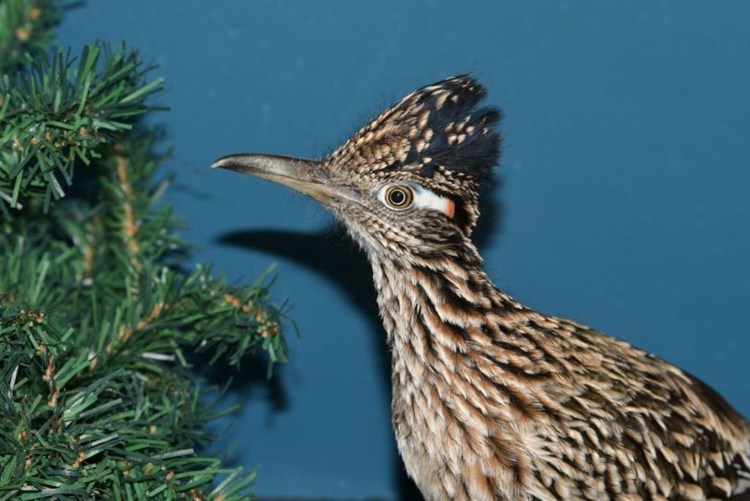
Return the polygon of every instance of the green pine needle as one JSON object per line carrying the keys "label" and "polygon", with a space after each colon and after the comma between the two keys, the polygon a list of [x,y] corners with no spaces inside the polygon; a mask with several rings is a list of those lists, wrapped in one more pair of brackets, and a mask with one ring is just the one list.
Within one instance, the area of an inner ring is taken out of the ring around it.
{"label": "green pine needle", "polygon": [[147,67],[140,62],[136,51],[126,49],[124,44],[113,50],[99,44],[85,46],[80,57],[73,57],[69,51],[60,50],[48,57],[26,55],[27,70],[4,75],[0,80],[0,156],[0,207],[22,208],[24,198],[33,197],[47,201],[65,196],[66,187],[71,185],[76,159],[88,164],[100,155],[99,149],[104,145],[116,142],[119,134],[133,128],[133,118],[149,110],[145,100],[163,89],[163,79],[146,80]]}
{"label": "green pine needle", "polygon": [[[225,414],[224,410],[201,406],[199,381],[191,371],[183,352],[206,353],[212,363],[224,357],[237,367],[252,352],[263,349],[272,361],[285,361],[286,348],[278,324],[283,312],[268,302],[268,285],[264,280],[247,287],[230,287],[202,265],[186,273],[175,259],[187,250],[174,233],[171,211],[158,200],[164,189],[151,181],[159,163],[150,152],[150,138],[121,144],[90,166],[99,175],[92,199],[72,199],[57,205],[48,213],[29,211],[11,221],[6,235],[0,238],[0,471],[0,500],[6,488],[20,496],[61,495],[81,498],[123,488],[123,500],[141,483],[145,490],[133,493],[172,499],[184,492],[205,492],[224,471],[218,461],[195,454],[210,438],[203,429],[207,421]],[[250,484],[248,478],[233,470],[223,499],[238,486]]]}
{"label": "green pine needle", "polygon": [[52,28],[57,24],[59,17],[59,11],[55,8],[53,0],[1,0],[0,5],[0,74],[10,73],[19,69],[25,54],[35,55],[46,51],[52,42],[53,38]]}
{"label": "green pine needle", "polygon": [[[133,118],[150,108],[144,101],[162,89],[162,79],[149,79],[135,52],[94,43],[75,58],[63,50],[46,57],[17,56],[14,64],[0,65],[0,206],[0,501],[43,499],[247,499],[256,472],[225,468],[219,459],[201,453],[212,437],[206,432],[206,423],[237,408],[204,403],[202,381],[189,362],[198,358],[213,363],[249,363],[248,355],[263,353],[271,364],[287,359],[279,322],[285,310],[269,301],[269,282],[263,277],[249,286],[230,286],[203,264],[186,271],[187,245],[179,238],[171,208],[161,200],[169,181],[154,182],[162,158],[154,153],[155,134],[134,127]],[[29,39],[20,45],[8,39],[3,29],[29,19],[29,8],[51,7],[49,2],[0,0],[0,55],[46,48],[55,11],[40,13]],[[74,179],[80,188],[68,190]]]}

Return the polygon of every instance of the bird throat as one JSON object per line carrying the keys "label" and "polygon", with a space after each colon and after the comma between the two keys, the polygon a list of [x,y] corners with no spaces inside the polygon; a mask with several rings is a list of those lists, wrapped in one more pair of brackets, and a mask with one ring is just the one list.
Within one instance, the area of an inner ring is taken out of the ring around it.
{"label": "bird throat", "polygon": [[[430,484],[439,485],[450,476],[438,470],[449,467],[440,458],[448,457],[462,458],[461,444],[473,436],[482,436],[487,431],[487,420],[476,412],[483,407],[482,388],[486,386],[486,376],[479,372],[484,344],[491,342],[490,324],[500,322],[500,316],[510,319],[524,308],[496,289],[477,263],[472,266],[460,265],[450,260],[440,260],[424,266],[404,266],[397,262],[370,255],[380,312],[387,335],[387,341],[391,352],[392,408],[393,425],[398,447],[410,477],[423,480],[419,488],[428,493]],[[510,426],[513,416],[509,408],[504,419]]]}
{"label": "bird throat", "polygon": [[[373,253],[369,255],[375,286],[378,293],[378,305],[387,335],[387,342],[392,351],[394,371],[409,370],[422,371],[414,366],[420,364],[430,367],[434,363],[446,363],[448,369],[454,369],[455,360],[470,350],[474,339],[487,339],[486,325],[493,317],[525,308],[496,289],[481,267],[481,258],[473,258],[459,263],[452,259],[438,259],[416,264],[412,262],[406,265]],[[473,247],[465,254],[479,256]]]}
{"label": "bird throat", "polygon": [[[475,367],[472,360],[488,341],[492,324],[497,325],[526,308],[496,289],[481,267],[481,259],[470,259],[471,264],[450,259],[438,259],[419,264],[411,263],[407,265],[374,254],[370,255],[379,308],[391,353],[392,379],[394,399],[410,393],[409,387],[422,385],[449,386],[457,375],[470,380]],[[466,254],[479,256],[473,246]]]}

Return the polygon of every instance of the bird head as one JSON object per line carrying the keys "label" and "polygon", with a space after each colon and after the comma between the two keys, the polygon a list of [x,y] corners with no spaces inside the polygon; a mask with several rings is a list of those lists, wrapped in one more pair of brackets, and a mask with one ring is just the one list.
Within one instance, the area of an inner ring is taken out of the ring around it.
{"label": "bird head", "polygon": [[499,109],[477,106],[485,94],[484,88],[472,77],[463,75],[449,78],[422,88],[406,96],[362,128],[331,154],[319,160],[311,160],[260,154],[238,154],[226,156],[216,161],[212,167],[233,170],[281,184],[312,197],[332,211],[367,252],[402,259],[421,260],[448,254],[455,255],[470,242],[470,235],[479,215],[478,204],[479,190],[498,160],[501,138],[494,128],[500,117]]}

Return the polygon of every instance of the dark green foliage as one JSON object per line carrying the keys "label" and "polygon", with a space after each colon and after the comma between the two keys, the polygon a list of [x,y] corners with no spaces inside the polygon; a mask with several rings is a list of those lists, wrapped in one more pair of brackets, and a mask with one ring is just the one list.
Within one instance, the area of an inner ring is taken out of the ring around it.
{"label": "dark green foliage", "polygon": [[[26,65],[4,64],[1,77],[0,209],[0,500],[49,498],[82,499],[244,499],[255,473],[224,469],[218,458],[201,455],[201,447],[210,440],[204,424],[230,410],[204,404],[199,378],[185,359],[222,360],[238,366],[250,352],[264,351],[272,362],[285,360],[285,348],[278,321],[282,312],[270,303],[264,279],[248,287],[230,286],[204,266],[185,271],[187,247],[174,232],[175,221],[169,206],[159,200],[168,183],[153,181],[161,159],[154,154],[154,133],[134,132],[133,118],[147,110],[145,99],[161,88],[161,79],[149,80],[135,53],[122,47],[110,52],[96,43],[75,59],[67,52],[17,59]],[[48,33],[40,31],[42,39],[11,47],[6,41],[12,5],[41,5],[47,2],[0,2],[0,54],[46,46]],[[206,356],[186,356],[204,351]]]}
{"label": "dark green foliage", "polygon": [[59,19],[59,13],[52,0],[0,0],[0,74],[10,73],[20,68],[22,58],[27,54],[32,56],[46,51],[53,39],[52,29]]}
{"label": "dark green foliage", "polygon": [[161,78],[146,82],[145,75],[147,70],[138,59],[137,52],[127,50],[122,46],[115,51],[103,50],[98,44],[86,47],[76,63],[69,51],[60,50],[50,57],[26,57],[27,70],[4,75],[0,82],[0,121],[3,125],[0,134],[0,207],[18,208],[19,202],[26,197],[44,195],[46,209],[51,197],[60,198],[65,195],[64,186],[72,184],[73,166],[78,159],[87,164],[100,154],[97,147],[114,142],[120,132],[132,129],[131,118],[148,110],[143,101],[161,89]]}

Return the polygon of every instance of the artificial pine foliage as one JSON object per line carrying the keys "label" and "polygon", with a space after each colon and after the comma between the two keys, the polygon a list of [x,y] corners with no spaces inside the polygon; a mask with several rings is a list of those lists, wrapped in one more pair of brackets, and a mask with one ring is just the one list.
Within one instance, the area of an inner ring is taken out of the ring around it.
{"label": "artificial pine foliage", "polygon": [[282,312],[269,302],[265,280],[243,287],[229,286],[203,265],[189,272],[183,268],[188,249],[175,233],[175,220],[168,205],[160,200],[168,182],[155,183],[155,174],[162,159],[154,153],[155,133],[141,130],[133,120],[150,109],[147,100],[161,90],[161,79],[151,80],[136,51],[94,43],[75,55],[66,50],[49,50],[58,13],[53,2],[42,0],[0,0],[0,501],[20,499],[245,499],[255,473],[224,468],[219,459],[200,454],[201,447],[210,440],[204,424],[229,411],[203,401],[201,380],[188,360],[201,359],[238,366],[248,353],[262,351],[271,362],[285,360],[285,347],[277,321]]}

